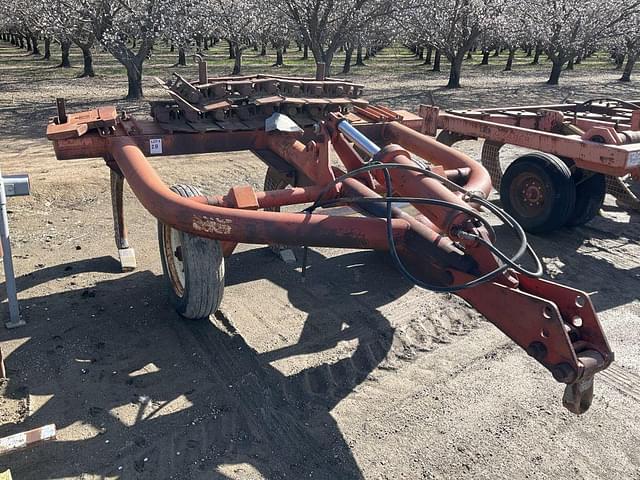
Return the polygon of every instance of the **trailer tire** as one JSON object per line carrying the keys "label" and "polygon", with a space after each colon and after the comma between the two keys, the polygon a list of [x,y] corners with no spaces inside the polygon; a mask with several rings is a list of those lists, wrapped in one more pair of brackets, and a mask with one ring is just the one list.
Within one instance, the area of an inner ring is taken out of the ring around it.
{"label": "trailer tire", "polygon": [[[177,230],[168,225],[158,221],[158,236],[163,273],[168,289],[169,300],[179,315],[185,318],[194,320],[206,318],[217,311],[222,300],[224,289],[225,263],[220,241],[205,238]],[[183,197],[190,197],[203,195],[198,188],[188,185],[173,185],[171,190]]]}
{"label": "trailer tire", "polygon": [[531,233],[541,233],[553,231],[565,225],[574,209],[576,201],[576,188],[571,176],[571,172],[566,164],[556,156],[540,152],[534,152],[523,155],[510,164],[503,176],[500,187],[500,198],[504,209],[516,219],[525,230]]}
{"label": "trailer tire", "polygon": [[568,226],[577,226],[582,225],[593,219],[598,213],[604,203],[607,187],[607,183],[605,175],[598,173],[594,173],[582,181],[583,176],[589,173],[579,168],[574,175],[574,182],[576,186],[576,200],[574,208],[567,222]]}

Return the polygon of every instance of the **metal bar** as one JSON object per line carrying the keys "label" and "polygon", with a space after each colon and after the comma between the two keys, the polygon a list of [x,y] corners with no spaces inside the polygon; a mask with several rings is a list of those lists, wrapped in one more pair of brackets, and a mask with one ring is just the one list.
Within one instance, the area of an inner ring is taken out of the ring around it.
{"label": "metal bar", "polygon": [[62,124],[66,123],[68,119],[66,112],[65,99],[60,97],[58,97],[57,99],[56,97],[57,111],[58,121],[61,125]]}
{"label": "metal bar", "polygon": [[9,321],[4,324],[8,328],[15,328],[26,324],[26,322],[20,318],[19,306],[17,296],[17,290],[13,265],[7,212],[6,205],[6,196],[3,179],[0,171],[0,237],[3,253],[3,261],[5,276],[5,281],[9,310]]}
{"label": "metal bar", "polygon": [[[368,248],[387,251],[386,220],[373,218],[336,217],[319,214],[285,213],[235,209],[206,205],[175,194],[164,184],[138,147],[130,138],[112,138],[110,151],[135,195],[149,212],[161,221],[179,230],[204,237],[236,242],[260,244],[278,244],[334,247],[339,248]],[[406,221],[393,219],[392,224],[393,236],[401,246],[410,227]]]}
{"label": "metal bar", "polygon": [[380,151],[380,147],[355,128],[347,120],[341,120],[337,126],[338,130],[344,134],[350,141],[354,143],[371,157],[372,157]]}
{"label": "metal bar", "polygon": [[[314,202],[324,192],[324,186],[313,186],[305,187],[297,187],[261,192],[255,192],[255,196],[258,203],[258,208],[265,209],[284,206]],[[195,197],[189,197],[193,200],[213,206],[233,208],[239,208],[234,199],[227,195],[215,195],[217,196]],[[322,198],[330,198],[330,195],[326,195]]]}
{"label": "metal bar", "polygon": [[640,145],[607,145],[552,133],[513,126],[508,126],[486,121],[471,119],[449,114],[441,114],[438,118],[438,127],[450,131],[473,137],[482,138],[506,144],[510,144],[550,153],[573,159],[578,167],[615,176],[620,176],[638,169],[638,164],[633,168],[627,166],[631,155],[640,155]]}

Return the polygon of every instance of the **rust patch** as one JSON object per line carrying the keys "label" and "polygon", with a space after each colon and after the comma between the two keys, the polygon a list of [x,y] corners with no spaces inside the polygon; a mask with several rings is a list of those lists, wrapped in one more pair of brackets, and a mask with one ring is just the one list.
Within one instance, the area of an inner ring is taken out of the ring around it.
{"label": "rust patch", "polygon": [[195,231],[205,232],[213,234],[224,235],[230,235],[232,230],[232,220],[223,218],[215,218],[203,216],[194,216],[192,225]]}

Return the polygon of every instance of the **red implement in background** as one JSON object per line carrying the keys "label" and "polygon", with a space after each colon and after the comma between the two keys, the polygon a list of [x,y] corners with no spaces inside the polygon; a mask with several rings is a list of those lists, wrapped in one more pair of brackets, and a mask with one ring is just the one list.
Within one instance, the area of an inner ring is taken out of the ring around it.
{"label": "red implement in background", "polygon": [[[616,197],[619,206],[640,212],[640,100],[629,101],[599,97],[580,103],[444,111],[434,106],[420,105],[419,113],[424,121],[420,131],[429,135],[450,146],[459,141],[484,139],[481,157],[482,163],[490,173],[493,185],[500,194],[503,207],[519,221],[527,231],[534,233],[548,232],[564,226],[582,225],[596,216],[604,201],[606,192]],[[500,151],[504,146],[522,147],[533,152],[521,154],[503,173]]]}

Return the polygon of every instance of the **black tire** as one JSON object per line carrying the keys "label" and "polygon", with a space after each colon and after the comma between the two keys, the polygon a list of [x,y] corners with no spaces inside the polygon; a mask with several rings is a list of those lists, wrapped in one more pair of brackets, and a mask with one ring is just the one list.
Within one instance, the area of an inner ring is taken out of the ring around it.
{"label": "black tire", "polygon": [[[222,300],[224,289],[225,266],[223,252],[219,241],[200,237],[174,229],[158,220],[158,235],[162,267],[168,290],[169,300],[179,315],[192,320],[207,318],[217,311]],[[183,197],[190,197],[203,195],[198,188],[188,185],[175,185],[170,188]]]}
{"label": "black tire", "polygon": [[576,188],[571,176],[571,172],[566,164],[556,156],[540,152],[533,152],[520,157],[510,164],[503,176],[500,187],[500,198],[504,209],[515,218],[525,230],[531,233],[541,233],[553,231],[565,225],[574,209],[576,198]]}
{"label": "black tire", "polygon": [[602,207],[604,202],[607,188],[607,184],[605,175],[598,173],[592,173],[581,169],[577,169],[573,176],[576,189],[576,200],[574,208],[567,222],[568,226],[577,226],[585,224],[596,216]]}

